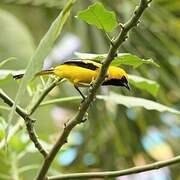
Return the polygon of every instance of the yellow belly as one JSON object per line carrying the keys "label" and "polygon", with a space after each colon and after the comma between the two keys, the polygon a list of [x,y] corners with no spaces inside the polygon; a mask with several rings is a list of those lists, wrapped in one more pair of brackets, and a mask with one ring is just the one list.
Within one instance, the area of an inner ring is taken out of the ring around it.
{"label": "yellow belly", "polygon": [[84,84],[85,86],[85,84],[89,85],[97,76],[98,71],[92,71],[94,70],[87,69],[80,67],[76,66],[62,65],[57,67],[54,70],[54,74],[62,78],[63,78],[67,79],[74,84],[80,86]]}

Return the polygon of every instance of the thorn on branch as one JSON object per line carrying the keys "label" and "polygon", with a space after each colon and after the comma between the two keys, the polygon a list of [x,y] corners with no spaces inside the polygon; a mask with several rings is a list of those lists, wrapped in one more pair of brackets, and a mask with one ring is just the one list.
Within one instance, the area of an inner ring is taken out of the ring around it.
{"label": "thorn on branch", "polygon": [[84,117],[80,122],[81,123],[83,123],[88,120],[88,114],[87,111]]}
{"label": "thorn on branch", "polygon": [[153,0],[148,0],[147,4],[148,3],[149,5],[152,1]]}
{"label": "thorn on branch", "polygon": [[126,41],[128,38],[128,36],[125,36],[123,40],[124,41]]}
{"label": "thorn on branch", "polygon": [[65,130],[70,119],[68,119],[64,124],[64,128]]}
{"label": "thorn on branch", "polygon": [[93,80],[90,84],[89,90],[92,90],[93,88],[93,82],[94,82]]}
{"label": "thorn on branch", "polygon": [[87,118],[83,118],[81,121],[81,123],[83,123],[87,121]]}
{"label": "thorn on branch", "polygon": [[34,119],[30,119],[30,122],[33,124],[35,124],[36,120]]}
{"label": "thorn on branch", "polygon": [[[114,56],[114,58],[118,57],[118,52],[116,52]],[[108,75],[105,76],[108,77]]]}
{"label": "thorn on branch", "polygon": [[67,125],[65,121],[64,125],[64,129],[66,129]]}
{"label": "thorn on branch", "polygon": [[120,23],[118,24],[122,30],[123,28],[124,30],[124,24]]}
{"label": "thorn on branch", "polygon": [[141,21],[139,19],[136,24],[137,27],[139,25]]}
{"label": "thorn on branch", "polygon": [[135,17],[136,16],[138,12],[137,10],[139,9],[139,6],[136,6],[134,12]]}

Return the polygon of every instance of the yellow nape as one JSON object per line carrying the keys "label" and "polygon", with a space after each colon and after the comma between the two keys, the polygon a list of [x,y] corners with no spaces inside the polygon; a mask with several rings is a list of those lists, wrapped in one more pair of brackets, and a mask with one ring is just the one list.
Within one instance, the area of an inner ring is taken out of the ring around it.
{"label": "yellow nape", "polygon": [[110,66],[108,72],[108,79],[107,77],[108,80],[113,79],[121,79],[124,75],[126,78],[127,79],[128,79],[128,75],[127,74],[122,68],[113,66]]}

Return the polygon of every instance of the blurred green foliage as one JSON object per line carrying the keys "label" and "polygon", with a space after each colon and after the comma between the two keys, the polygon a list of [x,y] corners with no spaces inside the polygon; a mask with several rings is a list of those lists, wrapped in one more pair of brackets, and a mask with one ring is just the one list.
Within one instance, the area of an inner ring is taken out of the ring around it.
{"label": "blurred green foliage", "polygon": [[[113,170],[120,169],[151,162],[155,160],[161,160],[169,158],[178,154],[180,146],[180,125],[179,116],[166,112],[161,113],[154,111],[149,111],[138,108],[125,108],[124,106],[107,101],[96,100],[91,106],[89,112],[89,120],[85,123],[74,130],[69,137],[68,142],[58,154],[49,173],[51,175],[56,175],[61,173],[91,171]],[[180,92],[179,88],[180,80],[180,33],[180,4],[178,0],[169,1],[167,0],[156,0],[152,4],[148,11],[145,13],[139,26],[130,33],[128,41],[120,48],[120,52],[133,54],[144,59],[153,59],[160,65],[160,69],[149,65],[144,65],[134,69],[124,65],[123,66],[129,73],[156,81],[160,86],[156,98],[147,91],[134,87],[130,93],[118,88],[105,88],[100,90],[100,94],[107,94],[111,91],[117,93],[150,99],[169,106],[173,108],[180,109]],[[1,0],[0,5],[0,61],[13,56],[17,59],[7,62],[0,70],[0,87],[10,95],[13,99],[17,91],[18,83],[13,80],[11,76],[4,76],[4,71],[11,70],[20,70],[24,69],[34,52],[37,45],[57,15],[64,5],[66,1],[57,1],[33,0],[35,1]],[[22,122],[18,126],[18,132],[13,136],[9,142],[7,152],[3,146],[0,151],[0,179],[32,179],[35,175],[37,170],[42,162],[42,158],[29,140],[28,135]],[[36,126],[36,131],[43,144],[49,149],[55,141],[59,132],[63,128],[64,122],[73,116],[78,109],[79,99],[71,101],[58,102],[40,107],[33,117],[37,119]],[[90,53],[107,53],[109,47],[109,43],[103,32],[85,23],[74,18],[78,10],[86,9],[91,2],[90,0],[86,1],[81,0],[76,3],[71,16],[68,22],[64,28],[60,40],[61,45],[64,36],[68,36],[70,33],[76,36],[80,39],[81,45],[78,51]],[[137,1],[128,0],[115,0],[112,2],[108,0],[102,0],[102,2],[107,9],[116,12],[117,20],[123,23],[127,21],[130,16]],[[72,86],[67,82],[56,88],[48,95],[48,100],[64,97],[77,95]],[[0,100],[0,138],[3,139],[9,111]],[[171,174],[162,170],[166,177],[175,180],[180,179],[179,169],[178,165],[171,168]],[[38,78],[29,89],[33,93],[44,86]],[[28,104],[31,97],[28,95],[21,104]],[[11,126],[11,130],[15,130],[14,124],[19,120],[16,118]],[[116,32],[109,35],[113,36]],[[64,59],[62,58],[59,63]]]}

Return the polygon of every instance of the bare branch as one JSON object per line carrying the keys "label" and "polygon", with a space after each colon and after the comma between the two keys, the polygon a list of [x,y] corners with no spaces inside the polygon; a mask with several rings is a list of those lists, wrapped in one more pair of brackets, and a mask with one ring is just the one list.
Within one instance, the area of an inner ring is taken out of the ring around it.
{"label": "bare branch", "polygon": [[117,171],[100,172],[78,173],[63,175],[58,176],[50,177],[47,179],[50,180],[73,179],[77,179],[100,178],[120,177],[121,176],[133,174],[158,169],[179,163],[180,163],[180,156],[177,156],[173,158],[168,160],[156,162],[154,163],[142,166],[130,168],[128,169]]}

